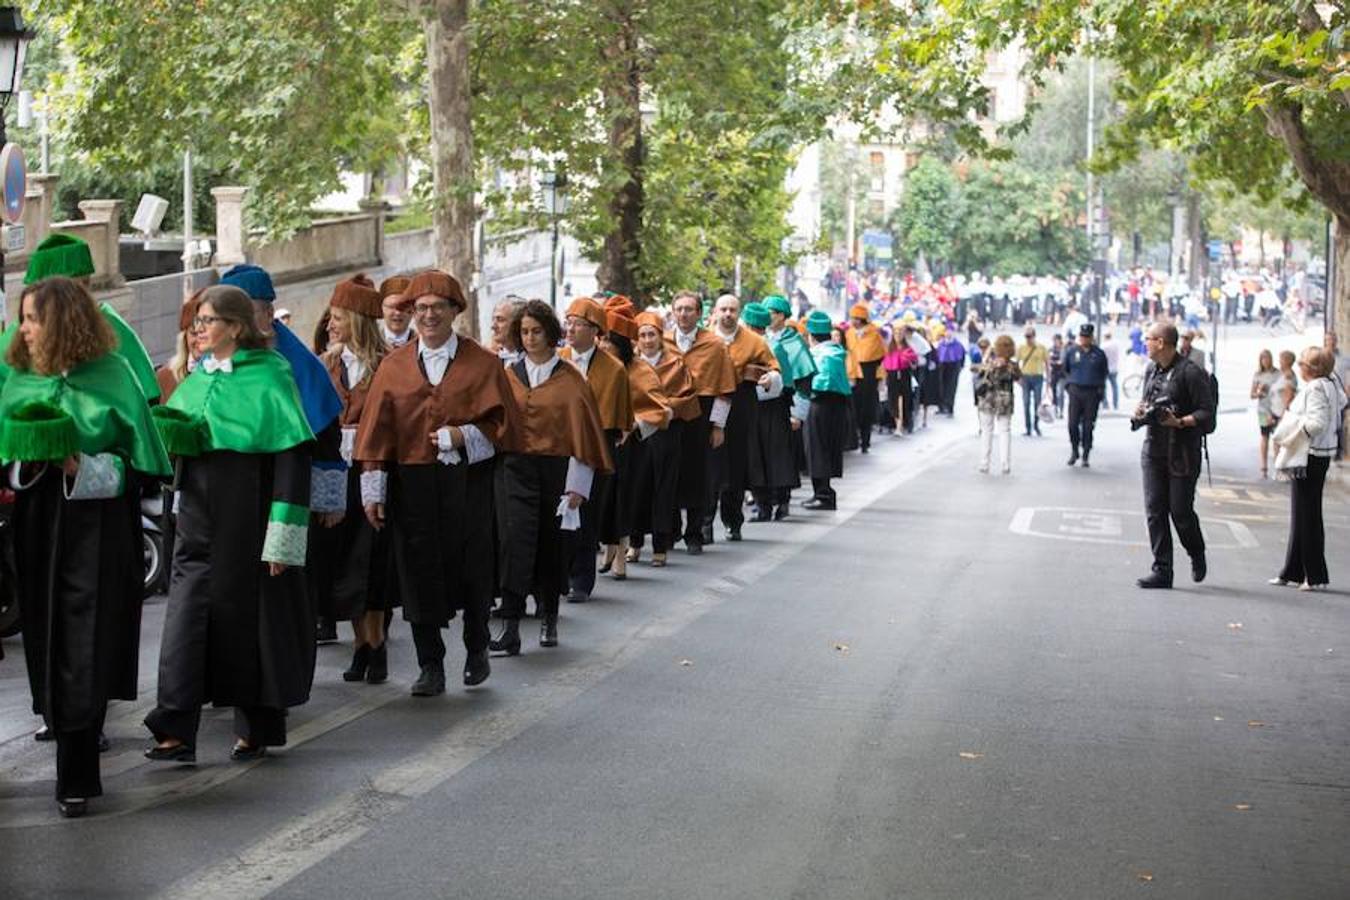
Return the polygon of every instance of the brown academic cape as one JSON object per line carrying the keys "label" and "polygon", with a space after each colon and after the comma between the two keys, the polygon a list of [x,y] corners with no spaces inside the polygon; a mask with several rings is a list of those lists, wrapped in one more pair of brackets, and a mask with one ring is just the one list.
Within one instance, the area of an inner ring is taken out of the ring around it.
{"label": "brown academic cape", "polygon": [[[509,448],[512,452],[539,456],[575,457],[599,474],[613,469],[596,401],[583,376],[573,365],[560,365],[554,368],[549,378],[533,389],[514,371],[506,375],[519,413],[518,426],[514,431]],[[522,361],[509,368],[523,372],[526,364]]]}
{"label": "brown academic cape", "polygon": [[[706,329],[698,328],[695,343],[682,356],[699,397],[712,397],[729,395],[734,392],[738,380],[733,363],[723,341]],[[680,354],[674,331],[665,334],[665,350],[675,354]]]}
{"label": "brown academic cape", "polygon": [[473,424],[500,452],[511,443],[518,414],[505,370],[497,356],[461,334],[456,353],[437,387],[427,381],[416,340],[388,354],[371,382],[355,440],[354,459],[367,470],[388,468],[387,513],[393,564],[406,619],[416,624],[445,625],[458,609],[473,609],[483,616],[491,604],[496,582],[496,543],[494,533],[494,459],[471,464],[441,464],[429,436],[443,426]]}
{"label": "brown academic cape", "polygon": [[636,419],[664,430],[674,417],[672,401],[667,397],[658,370],[640,357],[636,355],[627,367],[632,408]]}
{"label": "brown academic cape", "polygon": [[[600,348],[596,347],[584,377],[594,396],[603,429],[630,432],[634,426],[634,413],[627,373],[622,362]],[[560,358],[570,361],[573,355],[570,347],[564,347],[559,352]]]}
{"label": "brown academic cape", "polygon": [[660,379],[662,391],[676,418],[681,421],[690,421],[699,417],[700,413],[699,397],[690,373],[681,354],[665,347],[659,362],[654,368]]}
{"label": "brown academic cape", "polygon": [[766,370],[780,370],[776,357],[764,338],[744,326],[739,326],[736,335],[727,346],[733,362],[737,384],[747,379],[747,367],[753,365]]}
{"label": "brown academic cape", "polygon": [[849,378],[855,380],[862,377],[861,364],[880,361],[885,355],[885,346],[878,326],[869,322],[860,329],[852,325],[844,332],[847,355],[846,364]]}

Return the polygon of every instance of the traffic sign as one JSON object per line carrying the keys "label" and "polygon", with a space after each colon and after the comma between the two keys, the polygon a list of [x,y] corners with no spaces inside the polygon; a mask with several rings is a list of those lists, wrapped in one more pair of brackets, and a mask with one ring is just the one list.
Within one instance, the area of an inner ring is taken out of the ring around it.
{"label": "traffic sign", "polygon": [[15,225],[21,221],[26,201],[27,173],[25,157],[20,147],[13,143],[6,143],[0,153],[0,186],[2,206],[0,213],[5,221]]}

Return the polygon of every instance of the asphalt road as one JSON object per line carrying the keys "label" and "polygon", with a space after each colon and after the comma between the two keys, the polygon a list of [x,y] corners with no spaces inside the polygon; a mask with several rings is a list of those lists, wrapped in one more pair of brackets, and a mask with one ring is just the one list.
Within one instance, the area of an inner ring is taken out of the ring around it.
{"label": "asphalt road", "polygon": [[[592,604],[564,608],[559,649],[539,650],[529,630],[524,656],[498,662],[484,687],[427,701],[406,696],[415,668],[406,625],[391,637],[392,682],[380,687],[343,685],[346,649],[322,647],[314,700],[292,714],[293,745],[254,765],[229,763],[229,712],[208,715],[195,768],[152,767],[141,759],[163,600],[147,607],[141,701],[111,708],[104,797],[87,820],[61,821],[54,812],[50,745],[34,744],[19,643],[9,640],[0,674],[0,896],[707,898],[928,897],[1350,897],[1350,592],[1305,595],[1264,585],[1283,557],[1286,488],[1252,481],[1250,415],[1225,415],[1214,448],[1214,481],[1199,503],[1211,549],[1209,581],[1164,592],[1137,591],[1132,580],[1147,570],[1135,437],[1120,417],[1102,420],[1092,470],[1066,469],[1061,426],[1043,439],[1015,437],[1012,477],[976,475],[974,417],[967,408],[913,439],[879,437],[870,457],[850,456],[838,514],[799,514],[785,524],[747,525],[743,544],[719,543],[698,560],[676,553],[665,571],[636,565],[623,585],[603,579]],[[1333,583],[1350,574],[1350,485],[1335,469],[1326,508]]]}

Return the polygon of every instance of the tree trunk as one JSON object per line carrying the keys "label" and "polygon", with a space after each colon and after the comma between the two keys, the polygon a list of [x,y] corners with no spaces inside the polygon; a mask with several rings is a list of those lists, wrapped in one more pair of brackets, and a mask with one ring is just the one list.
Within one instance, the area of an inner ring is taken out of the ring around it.
{"label": "tree trunk", "polygon": [[1341,343],[1343,353],[1350,352],[1350,218],[1334,217],[1331,255],[1332,259],[1328,260],[1330,281],[1327,286],[1327,306],[1326,327],[1336,333]]}
{"label": "tree trunk", "polygon": [[615,7],[614,23],[616,32],[603,54],[608,76],[605,80],[602,101],[609,124],[608,141],[613,157],[619,160],[625,177],[621,186],[609,200],[607,206],[613,225],[604,240],[596,276],[600,287],[645,302],[644,292],[639,290],[636,275],[644,201],[643,168],[645,155],[641,127],[641,67],[638,55],[638,39],[631,1],[626,0]]}
{"label": "tree trunk", "polygon": [[460,331],[475,338],[479,336],[477,293],[474,287],[475,180],[470,99],[470,69],[468,25],[469,0],[427,0],[425,25],[430,87],[430,119],[434,190],[433,217],[436,265],[459,280],[468,298],[468,307],[455,324]]}
{"label": "tree trunk", "polygon": [[1187,226],[1190,249],[1190,267],[1188,273],[1188,287],[1193,293],[1202,287],[1208,257],[1203,238],[1203,227],[1200,208],[1200,194],[1196,191],[1189,191],[1188,196]]}

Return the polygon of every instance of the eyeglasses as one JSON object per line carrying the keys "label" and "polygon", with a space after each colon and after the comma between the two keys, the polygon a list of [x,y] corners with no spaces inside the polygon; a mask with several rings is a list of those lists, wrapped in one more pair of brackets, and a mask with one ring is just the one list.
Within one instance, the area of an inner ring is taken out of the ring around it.
{"label": "eyeglasses", "polygon": [[416,316],[426,316],[435,313],[443,313],[448,311],[450,307],[449,303],[444,301],[428,304],[419,303],[414,306],[413,311]]}
{"label": "eyeglasses", "polygon": [[198,315],[192,319],[192,326],[195,328],[205,328],[217,322],[222,322],[227,320],[222,317],[213,315]]}

